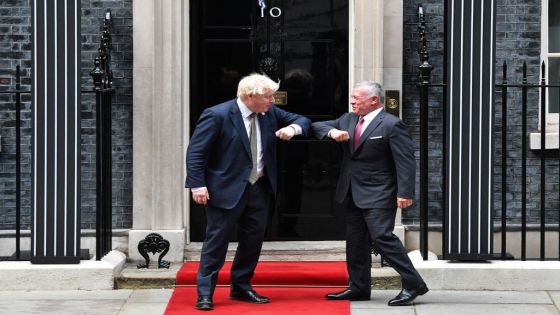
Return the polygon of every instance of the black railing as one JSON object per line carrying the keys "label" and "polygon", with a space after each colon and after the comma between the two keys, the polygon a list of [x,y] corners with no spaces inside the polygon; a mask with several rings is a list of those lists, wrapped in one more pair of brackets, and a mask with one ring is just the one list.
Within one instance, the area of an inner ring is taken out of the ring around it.
{"label": "black railing", "polygon": [[[541,75],[539,84],[528,84],[527,63],[523,63],[521,84],[508,83],[507,74],[508,66],[504,60],[502,67],[503,78],[502,83],[495,85],[501,93],[502,105],[502,123],[501,134],[502,142],[501,153],[502,157],[501,206],[501,247],[500,259],[507,259],[507,215],[508,206],[506,196],[509,186],[507,178],[507,158],[509,152],[507,148],[507,132],[513,133],[508,129],[507,121],[508,103],[508,92],[515,89],[521,89],[521,108],[522,126],[520,135],[521,141],[521,244],[521,260],[527,260],[527,144],[527,136],[528,94],[529,90],[536,90],[540,92],[540,139],[539,148],[533,151],[539,156],[540,163],[539,212],[540,219],[538,224],[539,236],[539,260],[547,260],[545,248],[546,242],[546,213],[547,207],[546,190],[546,159],[550,160],[554,157],[547,153],[546,133],[546,116],[547,92],[553,89],[560,90],[560,85],[547,84],[546,76],[546,64],[542,62],[540,71]],[[560,217],[558,221],[559,256],[560,261]],[[557,194],[560,208],[560,187]],[[559,161],[559,178],[560,182],[560,158]],[[557,145],[560,149],[560,139]]]}
{"label": "black railing", "polygon": [[[520,135],[521,147],[521,241],[520,260],[527,260],[527,225],[528,221],[527,212],[527,135],[528,90],[536,90],[540,92],[540,148],[534,151],[540,158],[540,184],[539,188],[540,206],[539,212],[540,221],[537,227],[540,238],[539,249],[540,255],[531,259],[546,260],[545,246],[547,242],[545,238],[547,229],[554,229],[553,225],[557,223],[558,233],[558,252],[560,261],[560,217],[556,223],[546,224],[546,209],[547,204],[546,195],[546,160],[552,160],[557,154],[549,154],[546,150],[546,102],[547,92],[551,89],[560,89],[560,85],[547,84],[545,74],[545,65],[543,61],[540,71],[541,75],[539,84],[528,84],[527,64],[523,63],[523,75],[521,84],[509,84],[507,80],[507,66],[505,60],[502,67],[503,81],[495,85],[497,90],[501,92],[502,111],[501,142],[501,185],[500,189],[501,201],[501,212],[499,220],[501,229],[501,251],[496,259],[514,259],[507,251],[507,241],[508,221],[507,214],[508,206],[506,194],[508,190],[508,152],[507,148],[508,118],[509,107],[508,100],[508,93],[513,89],[521,89],[521,131]],[[426,43],[426,26],[423,7],[419,4],[418,9],[419,54],[421,62],[419,66],[420,114],[420,211],[420,249],[424,260],[428,259],[428,233],[429,227],[428,206],[429,202],[428,185],[428,158],[429,120],[428,113],[430,88],[446,87],[446,83],[432,84],[430,75],[433,68],[429,63],[429,55]],[[445,217],[446,209],[443,209],[442,226],[445,232],[446,221]],[[559,123],[558,136],[558,147],[560,152],[560,125]],[[560,185],[559,183],[558,194],[558,207],[560,207]],[[442,121],[445,127],[446,117],[443,109]],[[518,227],[510,223],[508,228],[512,230]],[[560,183],[560,158],[558,162],[559,182]],[[445,148],[445,128],[444,130],[443,147]],[[445,187],[445,175],[441,187]],[[443,164],[443,174],[445,174],[445,164]],[[448,105],[444,104],[444,109]]]}
{"label": "black railing", "polygon": [[20,65],[16,65],[15,86],[15,90],[0,91],[0,94],[11,94],[15,96],[15,149],[15,225],[15,253],[10,257],[1,258],[3,260],[14,260],[18,261],[22,259],[21,250],[21,94],[30,94],[31,91],[21,89],[21,72]]}
{"label": "black railing", "polygon": [[[90,73],[93,79],[94,90],[81,90],[82,94],[95,93],[96,99],[96,220],[96,259],[99,260],[112,249],[112,207],[111,138],[111,119],[112,97],[115,91],[113,87],[113,76],[110,66],[111,35],[110,31],[111,21],[111,12],[108,10],[105,16],[99,52],[94,62],[94,68]],[[31,94],[30,90],[21,90],[21,75],[20,66],[16,65],[15,90],[0,91],[0,94],[15,94],[15,152],[15,253],[9,257],[0,257],[0,260],[29,260],[28,255],[22,255],[21,246],[21,110],[21,94]]]}

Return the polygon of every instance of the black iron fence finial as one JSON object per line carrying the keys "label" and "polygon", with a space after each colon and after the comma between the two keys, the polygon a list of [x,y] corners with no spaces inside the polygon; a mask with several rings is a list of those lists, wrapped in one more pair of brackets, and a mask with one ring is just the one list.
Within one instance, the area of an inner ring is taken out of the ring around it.
{"label": "black iron fence finial", "polygon": [[418,4],[418,22],[419,44],[418,51],[421,63],[419,66],[421,84],[430,84],[430,74],[434,67],[429,63],[429,55],[427,47],[426,28],[426,24],[424,14],[424,10],[422,4]]}
{"label": "black iron fence finial", "polygon": [[102,89],[104,72],[101,67],[101,57],[97,56],[94,61],[94,69],[90,72],[90,76],[92,76],[94,85],[94,90],[98,91]]}
{"label": "black iron fence finial", "polygon": [[90,73],[94,81],[95,90],[99,90],[102,88],[111,88],[113,84],[113,74],[110,67],[111,57],[112,39],[110,30],[112,25],[112,15],[110,10],[107,10],[105,15],[101,34],[100,45],[98,51],[98,55],[95,59],[94,64],[94,69]]}

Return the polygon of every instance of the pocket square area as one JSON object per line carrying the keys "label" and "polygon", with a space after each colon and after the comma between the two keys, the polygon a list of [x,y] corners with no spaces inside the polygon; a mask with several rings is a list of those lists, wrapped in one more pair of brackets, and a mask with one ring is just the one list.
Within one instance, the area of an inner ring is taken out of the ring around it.
{"label": "pocket square area", "polygon": [[380,139],[384,137],[381,136],[374,136],[372,137],[368,138],[370,139]]}

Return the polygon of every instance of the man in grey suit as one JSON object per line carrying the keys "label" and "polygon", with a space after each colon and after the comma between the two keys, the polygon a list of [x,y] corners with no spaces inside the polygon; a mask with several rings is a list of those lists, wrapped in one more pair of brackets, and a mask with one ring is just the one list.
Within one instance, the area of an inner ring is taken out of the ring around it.
{"label": "man in grey suit", "polygon": [[380,84],[372,81],[367,81],[355,84],[351,96],[352,112],[343,115],[335,120],[312,123],[313,132],[319,139],[330,138],[343,144],[343,159],[335,197],[337,202],[344,203],[346,211],[346,246],[347,266],[350,284],[348,288],[340,292],[327,294],[326,298],[332,300],[369,300],[371,291],[371,262],[370,245],[372,241],[374,247],[391,266],[400,274],[402,281],[402,290],[397,296],[389,301],[389,306],[407,305],[418,296],[428,292],[427,286],[412,264],[402,243],[393,232],[397,207],[404,208],[412,205],[415,181],[415,167],[414,144],[407,132],[405,124],[398,118],[383,110],[383,89]]}

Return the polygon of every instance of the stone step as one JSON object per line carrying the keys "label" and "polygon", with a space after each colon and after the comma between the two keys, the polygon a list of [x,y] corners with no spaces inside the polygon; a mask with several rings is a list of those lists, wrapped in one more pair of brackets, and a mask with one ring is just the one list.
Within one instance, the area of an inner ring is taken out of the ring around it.
{"label": "stone step", "polygon": [[[181,265],[173,262],[169,269],[137,269],[135,265],[128,265],[115,280],[115,289],[143,289],[174,288],[176,283],[176,274]],[[391,268],[386,267],[382,268],[372,268],[372,287],[375,289],[400,289],[400,276]]]}
{"label": "stone step", "polygon": [[[260,258],[260,261],[345,261],[345,241],[305,241],[303,242],[264,242]],[[178,263],[172,263],[170,269],[154,269],[152,265],[150,269],[137,269],[135,265],[128,265],[115,280],[115,286],[120,289],[159,288],[172,288],[175,284],[175,275],[180,266]],[[374,264],[372,284],[374,288],[381,289],[396,289],[400,288],[400,278],[396,272],[391,268],[380,268],[379,256],[374,256],[373,260]],[[199,261],[202,243],[189,243],[185,249],[185,261]],[[230,243],[227,255],[225,260],[233,260],[237,243]]]}
{"label": "stone step", "polygon": [[[261,252],[260,261],[345,261],[345,241],[339,241],[290,241],[288,242],[267,242],[263,243],[263,247]],[[185,248],[185,261],[199,261],[202,243],[198,242],[189,243]],[[233,260],[237,246],[236,242],[229,243],[226,260]]]}
{"label": "stone step", "polygon": [[160,289],[174,288],[176,281],[176,272],[183,266],[179,263],[171,263],[169,269],[153,267],[151,265],[149,269],[139,269],[134,265],[127,265],[119,275],[120,276],[115,277],[115,289]]}

